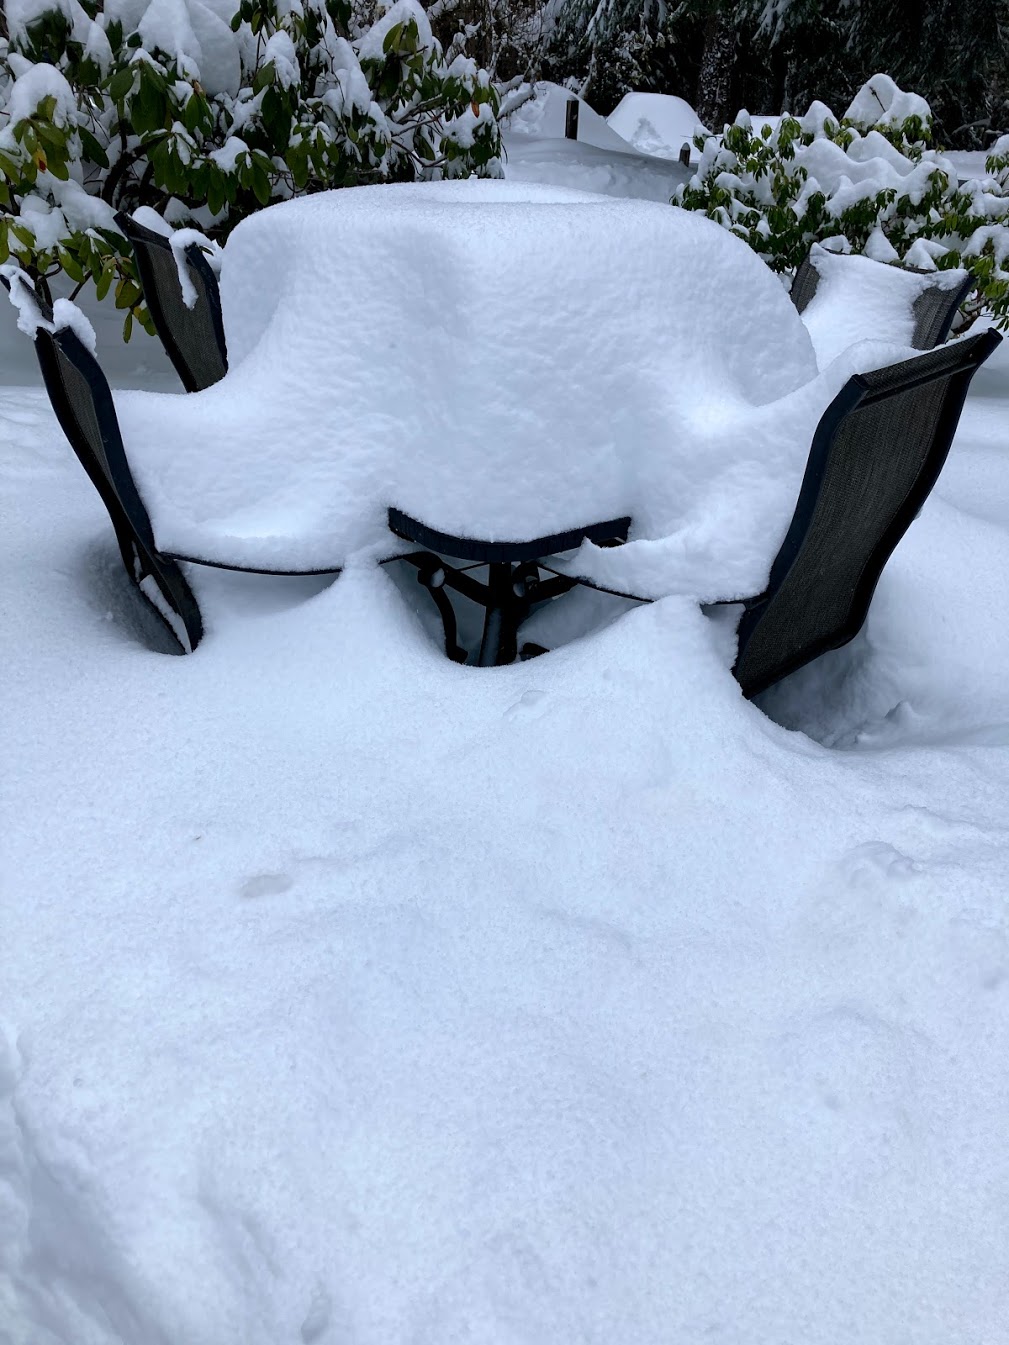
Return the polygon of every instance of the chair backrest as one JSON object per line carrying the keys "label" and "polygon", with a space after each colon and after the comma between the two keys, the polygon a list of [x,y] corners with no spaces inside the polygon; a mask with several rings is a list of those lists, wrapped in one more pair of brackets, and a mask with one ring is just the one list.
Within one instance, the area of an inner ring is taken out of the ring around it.
{"label": "chair backrest", "polygon": [[228,369],[226,344],[217,278],[200,248],[195,244],[186,249],[186,263],[198,298],[192,310],[185,305],[175,257],[169,240],[120,211],[115,220],[133,247],[146,303],[161,341],[188,392],[200,391],[221,380]]}
{"label": "chair backrest", "polygon": [[852,639],[864,622],[875,587],[888,558],[926,500],[946,460],[972,376],[1000,341],[997,332],[989,331],[889,367],[850,378],[817,425],[792,522],[772,567],[766,592],[748,604],[739,626],[735,675],[749,698],[823,653]]}
{"label": "chair backrest", "polygon": [[[957,286],[933,284],[915,298],[912,306],[914,322],[911,344],[914,349],[925,351],[935,348],[946,340],[958,310],[975,283],[969,275]],[[797,270],[790,289],[790,296],[798,313],[802,314],[816,295],[820,274],[816,265],[817,249],[814,245]],[[916,275],[933,274],[911,266],[901,266],[899,270]]]}
{"label": "chair backrest", "polygon": [[974,286],[975,282],[972,276],[968,276],[960,286],[950,289],[931,286],[919,296],[914,305],[915,327],[911,345],[918,350],[930,350],[945,343],[957,313]]}
{"label": "chair backrest", "polygon": [[[198,604],[175,561],[158,553],[149,516],[127,462],[111,390],[98,362],[71,329],[51,331],[39,326],[35,334],[35,348],[49,400],[66,437],[107,508],[128,574],[164,621],[184,652],[192,652],[202,638],[203,628]],[[40,302],[39,308],[47,322],[51,315]]]}
{"label": "chair backrest", "polygon": [[819,279],[819,273],[810,258],[809,253],[797,269],[789,293],[793,303],[798,313],[802,314],[815,295]]}

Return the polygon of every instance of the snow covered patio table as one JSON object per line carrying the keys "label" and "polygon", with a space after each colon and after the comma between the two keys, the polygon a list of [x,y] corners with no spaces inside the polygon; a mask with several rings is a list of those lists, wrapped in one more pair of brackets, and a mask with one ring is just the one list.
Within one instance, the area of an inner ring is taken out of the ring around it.
{"label": "snow covered patio table", "polygon": [[264,569],[335,569],[366,553],[382,558],[402,549],[388,529],[390,508],[442,534],[486,542],[531,542],[629,516],[632,539],[677,539],[663,566],[662,588],[703,597],[730,596],[762,581],[777,539],[768,512],[787,522],[812,425],[831,394],[824,386],[792,399],[818,372],[808,335],[779,283],[746,246],[710,222],[656,203],[614,200],[526,184],[467,182],[355,189],[301,199],[266,209],[239,225],[225,248],[220,288],[231,368],[223,381],[198,394],[121,393],[116,399],[127,455],[152,518],[157,545],[168,554]]}

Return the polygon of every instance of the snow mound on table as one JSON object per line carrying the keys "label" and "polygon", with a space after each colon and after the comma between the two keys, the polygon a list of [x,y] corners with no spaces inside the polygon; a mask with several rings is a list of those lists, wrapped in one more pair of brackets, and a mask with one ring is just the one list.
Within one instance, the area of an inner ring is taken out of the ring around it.
{"label": "snow mound on table", "polygon": [[[770,423],[760,409],[815,377],[815,358],[805,329],[777,280],[743,243],[706,219],[650,202],[614,200],[527,184],[474,182],[348,189],[278,205],[241,223],[226,245],[221,297],[232,367],[224,381],[200,394],[174,397],[137,394],[119,398],[127,445],[162,548],[256,565],[329,567],[370,546],[391,549],[385,511],[391,505],[443,532],[488,540],[530,539],[629,514],[649,537],[676,532],[696,510],[707,511],[721,481],[741,479],[735,468],[768,450],[746,434],[750,420]],[[737,556],[747,511],[735,511],[735,538],[712,538],[713,553],[699,558],[705,585],[718,573],[718,551]],[[681,568],[672,587],[692,593],[701,576]],[[790,476],[809,444],[785,443]]]}
{"label": "snow mound on table", "polygon": [[801,315],[813,342],[819,364],[824,367],[855,342],[876,339],[910,346],[915,326],[914,304],[929,289],[957,290],[966,278],[964,270],[932,271],[924,274],[881,263],[866,256],[837,254],[817,245],[811,251],[811,259],[820,277],[815,295]]}
{"label": "snow mound on table", "polygon": [[685,100],[674,95],[655,93],[627,92],[607,119],[607,124],[620,136],[641,152],[663,157],[677,158],[683,145],[691,144],[694,133],[701,126],[696,112]]}

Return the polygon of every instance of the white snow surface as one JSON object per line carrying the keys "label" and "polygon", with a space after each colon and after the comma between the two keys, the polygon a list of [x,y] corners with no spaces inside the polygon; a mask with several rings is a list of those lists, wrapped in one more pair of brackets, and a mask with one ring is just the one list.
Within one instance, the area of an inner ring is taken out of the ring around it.
{"label": "white snow surface", "polygon": [[819,366],[823,369],[857,342],[874,339],[910,346],[915,324],[914,302],[929,288],[956,290],[966,278],[966,272],[961,269],[920,273],[860,255],[837,254],[819,245],[814,245],[810,258],[820,277],[814,297],[801,315],[813,342]]}
{"label": "white snow surface", "polygon": [[510,136],[507,132],[504,137],[505,150],[504,175],[509,180],[561,186],[619,198],[635,198],[668,204],[679,186],[689,180],[690,171],[677,161],[648,155],[608,150],[590,144],[562,139],[540,140]]}
{"label": "white snow surface", "polygon": [[[6,1345],[731,1345],[1004,1342],[1009,1314],[1009,915],[1009,627],[1009,352],[1004,344],[974,380],[950,458],[932,496],[887,566],[861,636],[747,705],[731,677],[732,612],[706,617],[685,594],[632,610],[599,595],[567,595],[549,620],[548,645],[567,620],[578,638],[533,661],[492,671],[451,665],[434,642],[415,578],[361,564],[328,584],[188,569],[208,630],[195,655],[169,658],[159,622],[127,583],[105,511],[55,423],[12,308],[0,308],[0,585],[4,659],[0,719],[0,1340]],[[151,338],[116,345],[119,314],[91,306],[101,359],[118,385],[178,386]],[[556,383],[567,370],[559,353],[545,371]]]}
{"label": "white snow surface", "polygon": [[540,81],[535,84],[535,96],[523,104],[507,118],[506,128],[508,136],[541,141],[565,138],[568,105],[573,101],[579,104],[578,125],[578,141],[614,152],[633,153],[635,147],[584,100],[562,86],[548,81]]}
{"label": "white snow surface", "polygon": [[694,132],[702,128],[694,108],[683,99],[675,95],[632,91],[625,94],[615,109],[606,119],[608,125],[640,152],[677,159],[684,143],[692,146]]}
{"label": "white snow surface", "polygon": [[[390,505],[445,533],[488,540],[526,540],[630,514],[636,538],[672,538],[662,589],[720,598],[758,589],[773,556],[767,521],[786,522],[792,503],[791,472],[808,447],[811,426],[830,398],[825,386],[808,387],[817,370],[806,330],[777,280],[743,243],[703,218],[649,202],[612,200],[522,184],[472,181],[360,189],[302,198],[259,212],[237,227],[224,251],[221,285],[231,369],[223,381],[199,395],[121,394],[117,402],[127,451],[162,549],[178,554],[281,569],[336,567],[367,548],[398,549],[384,522]],[[731,543],[723,543],[710,521],[736,514]],[[746,301],[728,309],[726,293]]]}
{"label": "white snow surface", "polygon": [[505,176],[511,180],[560,186],[623,198],[631,197],[668,203],[678,187],[690,179],[689,171],[675,160],[679,147],[671,154],[635,146],[583,101],[579,100],[578,142],[565,139],[566,108],[575,95],[561,86],[543,80],[535,85],[535,97],[521,104],[504,122]]}

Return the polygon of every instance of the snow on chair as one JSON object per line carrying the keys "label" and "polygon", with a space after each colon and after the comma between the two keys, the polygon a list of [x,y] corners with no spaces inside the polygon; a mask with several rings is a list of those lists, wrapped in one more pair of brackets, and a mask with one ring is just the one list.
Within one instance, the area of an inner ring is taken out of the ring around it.
{"label": "snow on chair", "polygon": [[[150,519],[129,467],[109,386],[94,356],[88,351],[76,333],[69,329],[50,331],[41,326],[35,331],[35,347],[47,393],[62,430],[104,503],[113,526],[127,574],[171,632],[183,652],[192,652],[202,638],[203,628],[199,606],[175,559],[159,553]],[[40,305],[43,318],[51,318]]]}
{"label": "snow on chair", "polygon": [[159,337],[187,392],[200,391],[220,381],[228,370],[227,350],[217,278],[198,244],[194,243],[185,248],[185,264],[197,298],[191,308],[186,303],[177,260],[169,239],[121,212],[116,215],[116,222],[133,247],[145,300]]}
{"label": "snow on chair", "polygon": [[734,671],[746,697],[752,697],[821,654],[849,642],[861,629],[882,569],[935,485],[950,448],[972,376],[1002,339],[995,331],[988,331],[906,361],[851,377],[827,408],[816,429],[792,521],[771,568],[767,590],[747,603],[738,630],[738,650]]}
{"label": "snow on chair", "polygon": [[[860,339],[893,339],[921,351],[931,350],[946,341],[956,314],[974,285],[973,277],[962,271],[924,271],[913,267],[885,264],[862,255],[837,254],[815,243],[797,270],[789,293],[793,303],[810,328],[821,364],[838,352],[841,340],[848,344]],[[824,352],[816,330],[819,307],[830,305],[829,325],[833,333],[829,350]],[[815,299],[819,301],[814,311],[807,313]],[[894,331],[883,330],[892,321]]]}

